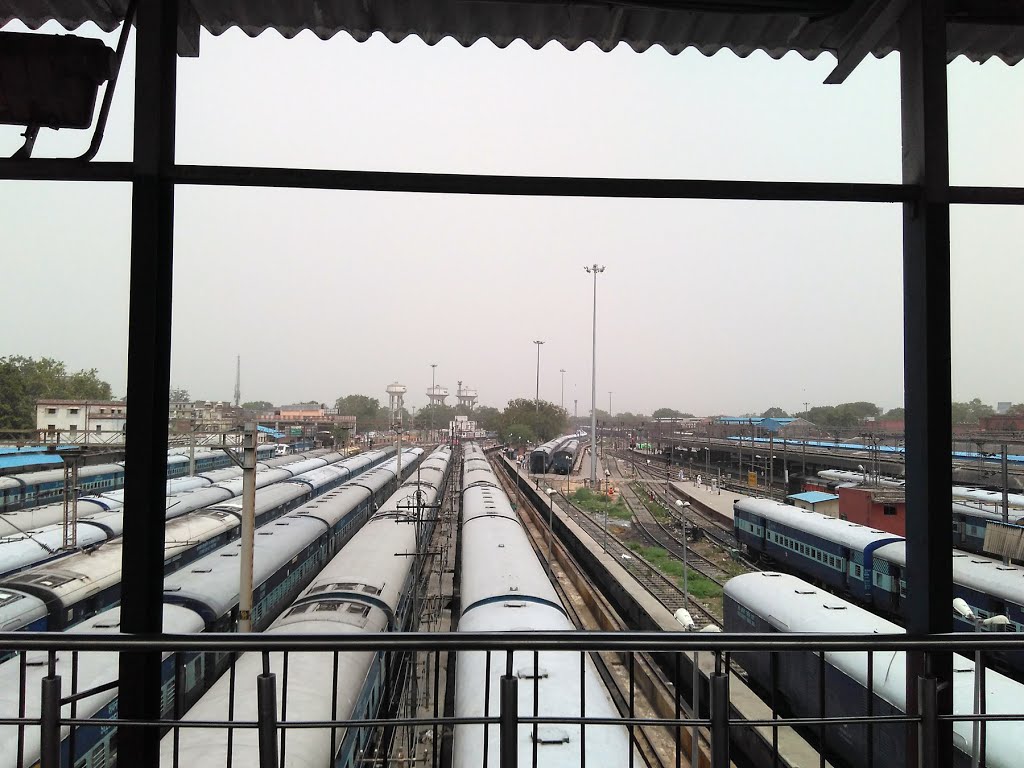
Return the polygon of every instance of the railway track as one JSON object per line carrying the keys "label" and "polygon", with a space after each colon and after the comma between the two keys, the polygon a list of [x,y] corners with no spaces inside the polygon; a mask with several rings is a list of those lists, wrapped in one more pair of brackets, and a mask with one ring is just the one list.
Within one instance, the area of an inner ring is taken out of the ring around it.
{"label": "railway track", "polygon": [[721,619],[694,600],[687,600],[681,588],[673,581],[611,534],[588,513],[580,509],[559,492],[561,509],[579,525],[610,554],[616,557],[619,562],[644,588],[670,611],[674,613],[681,608],[687,607],[698,629],[710,624],[721,625]]}
{"label": "railway track", "polygon": [[[627,626],[602,595],[600,589],[576,564],[570,552],[557,540],[549,543],[543,512],[526,504],[519,515],[538,555],[548,566],[552,582],[575,625],[582,629],[627,630]],[[590,653],[618,709],[624,717],[653,718],[679,718],[681,707],[689,717],[692,713],[681,698],[677,699],[676,688],[647,654],[619,654],[611,652]],[[691,733],[685,729],[676,730],[651,724],[631,727],[634,743],[650,768],[669,768],[680,763],[680,756],[689,754]],[[515,486],[501,467],[495,467],[495,473],[509,498],[516,498]],[[548,546],[553,546],[556,554],[550,557]],[[702,743],[702,752],[707,753],[707,747]]]}
{"label": "railway track", "polygon": [[[731,529],[713,519],[697,506],[690,506],[689,521],[701,529],[704,536],[719,546],[730,551],[739,549],[739,543],[736,539]],[[648,487],[667,506],[671,507],[676,498],[685,498],[680,494],[671,490],[671,496],[665,491],[666,481],[664,468],[652,469],[645,466],[636,465],[637,478],[643,481],[655,481]],[[617,462],[622,457],[615,457],[616,461],[613,465],[622,477]]]}
{"label": "railway track", "polygon": [[632,510],[635,525],[642,536],[656,546],[661,547],[680,560],[685,558],[689,568],[722,587],[730,574],[701,553],[690,547],[684,539],[680,539],[655,517],[643,502],[636,495],[635,491],[627,486],[622,486],[621,491],[626,504]]}

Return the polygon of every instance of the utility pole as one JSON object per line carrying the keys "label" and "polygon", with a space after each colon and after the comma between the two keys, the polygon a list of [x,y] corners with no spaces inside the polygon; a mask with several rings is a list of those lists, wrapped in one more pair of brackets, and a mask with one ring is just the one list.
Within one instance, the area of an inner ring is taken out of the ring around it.
{"label": "utility pole", "polygon": [[251,618],[253,594],[253,558],[255,527],[256,449],[257,430],[255,422],[247,422],[244,429],[243,440],[243,502],[241,530],[240,590],[239,597],[239,632],[252,632]]}
{"label": "utility pole", "polygon": [[[430,422],[429,426],[431,434],[433,440],[434,422],[434,404],[432,398],[429,403],[430,409]],[[432,371],[432,375],[431,398],[435,393],[434,391],[435,387],[435,377],[437,364],[430,364]]]}
{"label": "utility pole", "polygon": [[596,461],[597,457],[597,444],[596,431],[597,427],[596,410],[596,300],[597,276],[605,271],[606,267],[595,264],[584,267],[586,272],[593,275],[593,314],[592,337],[592,397],[591,420],[591,464],[590,479],[592,487],[596,487],[597,475]]}
{"label": "utility pole", "polygon": [[236,357],[236,379],[234,393],[234,404],[237,409],[240,405],[240,399],[241,395],[240,388],[240,355]]}
{"label": "utility pole", "polygon": [[561,407],[564,412],[564,375],[566,371],[565,369],[560,369],[561,379]]}
{"label": "utility pole", "polygon": [[[1002,505],[1003,511],[1002,516],[1004,525],[1009,525],[1008,475],[1008,457],[1007,444],[1003,442],[1002,447],[1001,465],[1002,473]],[[1003,565],[1009,565],[1010,559],[1008,552],[1004,550],[1003,561]]]}
{"label": "utility pole", "polygon": [[535,409],[539,414],[539,374],[540,352],[540,348],[545,342],[542,340],[534,340],[533,342],[537,347],[537,358],[536,381]]}

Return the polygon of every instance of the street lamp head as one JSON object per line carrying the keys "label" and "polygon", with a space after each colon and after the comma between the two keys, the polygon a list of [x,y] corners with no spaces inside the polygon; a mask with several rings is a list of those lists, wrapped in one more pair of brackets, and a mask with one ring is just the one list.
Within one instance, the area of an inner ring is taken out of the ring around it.
{"label": "street lamp head", "polygon": [[546,488],[546,493],[550,496],[554,495],[557,491],[556,490],[551,488]]}
{"label": "street lamp head", "polygon": [[994,615],[982,621],[981,624],[986,627],[1003,627],[1011,624],[1010,620],[1007,616],[1000,614]]}
{"label": "street lamp head", "polygon": [[953,608],[956,613],[966,619],[973,621],[975,617],[974,613],[966,602],[966,601],[961,598],[955,598],[953,601]]}
{"label": "street lamp head", "polygon": [[681,508],[686,508],[691,506],[689,502],[684,502],[681,500],[677,499],[676,501],[676,505]]}

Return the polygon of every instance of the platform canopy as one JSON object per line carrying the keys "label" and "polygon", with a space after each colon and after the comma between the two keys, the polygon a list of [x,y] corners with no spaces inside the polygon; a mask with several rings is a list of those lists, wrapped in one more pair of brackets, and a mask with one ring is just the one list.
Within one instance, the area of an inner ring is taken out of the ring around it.
{"label": "platform canopy", "polygon": [[[588,41],[606,52],[624,42],[638,52],[658,45],[674,55],[692,47],[709,56],[725,48],[742,57],[760,49],[775,59],[793,51],[811,59],[826,51],[837,55],[850,71],[867,53],[882,56],[898,48],[895,22],[910,0],[616,0],[580,2],[573,0],[334,0],[180,0],[178,54],[198,56],[200,27],[216,35],[236,26],[252,37],[272,28],[288,39],[307,29],[324,40],[344,31],[360,42],[379,32],[395,43],[413,35],[432,45],[450,36],[466,47],[485,38],[501,48],[519,39],[537,49],[554,40],[572,51]],[[1024,58],[1024,4],[1017,0],[948,0],[946,4],[948,59],[963,55],[979,63],[995,57],[1013,65]],[[51,19],[72,30],[89,21],[110,32],[123,20],[129,0],[0,0],[0,25],[16,18],[35,29]]]}

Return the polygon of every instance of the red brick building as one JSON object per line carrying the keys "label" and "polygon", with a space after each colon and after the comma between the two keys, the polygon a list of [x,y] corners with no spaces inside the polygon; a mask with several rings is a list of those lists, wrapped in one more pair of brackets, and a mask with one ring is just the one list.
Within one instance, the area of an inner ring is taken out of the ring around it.
{"label": "red brick building", "polygon": [[879,530],[885,531],[902,536],[906,534],[906,503],[904,493],[902,489],[867,486],[839,487],[834,491],[839,495],[839,516],[844,519]]}

